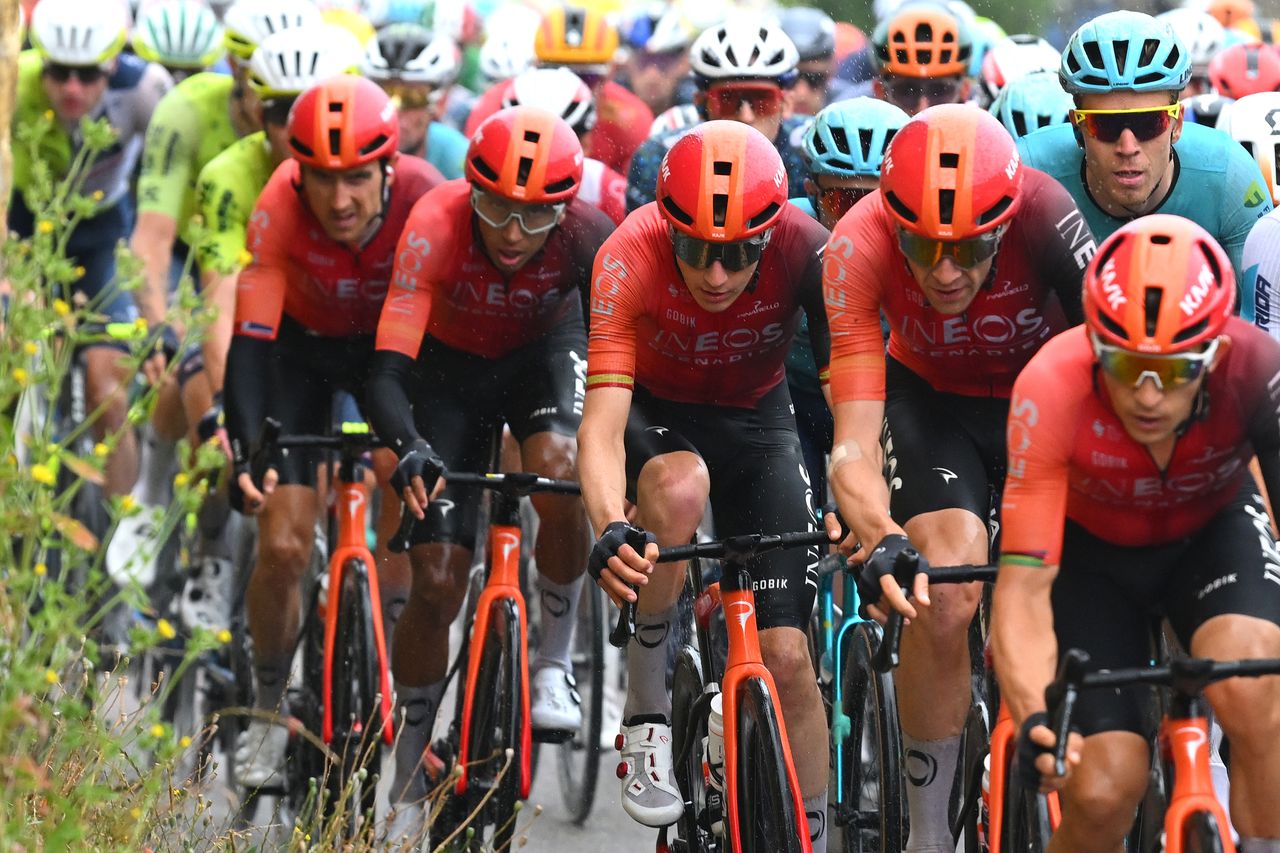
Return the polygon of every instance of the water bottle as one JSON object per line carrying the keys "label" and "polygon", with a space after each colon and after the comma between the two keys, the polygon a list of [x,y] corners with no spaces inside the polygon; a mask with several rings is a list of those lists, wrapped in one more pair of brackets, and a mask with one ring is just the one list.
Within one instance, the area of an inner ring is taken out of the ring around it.
{"label": "water bottle", "polygon": [[723,836],[724,830],[724,734],[722,710],[722,696],[718,694],[711,699],[708,720],[708,734],[704,741],[704,762],[707,785],[706,798],[708,825],[712,833]]}
{"label": "water bottle", "polygon": [[978,853],[986,853],[989,849],[989,838],[988,831],[990,796],[991,757],[989,752],[983,759],[983,773],[981,779],[981,786],[980,807],[977,826]]}

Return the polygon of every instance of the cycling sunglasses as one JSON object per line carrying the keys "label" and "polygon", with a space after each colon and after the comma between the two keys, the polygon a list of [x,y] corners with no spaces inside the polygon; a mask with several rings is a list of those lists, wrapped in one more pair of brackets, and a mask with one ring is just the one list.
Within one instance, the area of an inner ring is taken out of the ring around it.
{"label": "cycling sunglasses", "polygon": [[43,66],[42,75],[60,84],[66,84],[74,75],[81,84],[87,85],[97,83],[107,75],[107,70],[99,66],[72,66],[54,63],[47,63]]}
{"label": "cycling sunglasses", "polygon": [[896,77],[890,77],[882,81],[887,100],[897,106],[914,109],[922,98],[930,104],[952,103],[958,101],[962,86],[962,80],[955,78],[920,79]]}
{"label": "cycling sunglasses", "polygon": [[687,54],[687,50],[678,49],[672,51],[650,52],[642,50],[634,53],[634,61],[638,69],[655,68],[664,73],[675,67]]}
{"label": "cycling sunglasses", "polygon": [[1091,335],[1093,351],[1098,365],[1120,383],[1137,388],[1149,378],[1154,381],[1157,390],[1163,391],[1183,386],[1196,380],[1203,374],[1214,359],[1220,339],[1216,338],[1202,351],[1163,355],[1144,354],[1102,343],[1096,335]]}
{"label": "cycling sunglasses", "polygon": [[290,111],[297,97],[285,96],[283,97],[275,97],[267,99],[262,102],[263,125],[287,126]]}
{"label": "cycling sunglasses", "polygon": [[875,187],[861,188],[834,187],[820,190],[817,194],[817,208],[832,221],[838,221],[859,201],[874,191]]}
{"label": "cycling sunglasses", "polygon": [[514,218],[524,233],[530,235],[545,233],[556,225],[566,206],[566,203],[544,204],[530,204],[513,201],[473,187],[471,193],[471,206],[478,217],[491,227],[503,228]]}
{"label": "cycling sunglasses", "polygon": [[381,88],[393,101],[398,109],[424,109],[431,105],[435,93],[433,87],[416,84],[409,84],[397,82],[389,82],[381,84]]}
{"label": "cycling sunglasses", "polygon": [[1182,106],[1179,102],[1168,105],[1130,109],[1104,110],[1089,110],[1075,109],[1071,111],[1072,122],[1091,137],[1105,143],[1115,143],[1126,129],[1130,130],[1138,141],[1150,141],[1165,133],[1181,114]]}
{"label": "cycling sunglasses", "polygon": [[756,117],[772,116],[780,111],[783,98],[782,88],[773,83],[752,83],[734,82],[711,86],[706,93],[707,100],[706,107],[708,114],[714,118],[733,118],[737,116],[742,104],[746,103]]}
{"label": "cycling sunglasses", "polygon": [[1004,231],[1003,227],[968,239],[956,241],[942,241],[922,236],[899,227],[898,232],[899,247],[905,257],[920,266],[931,270],[944,257],[949,257],[960,267],[969,269],[996,255]]}
{"label": "cycling sunglasses", "polygon": [[817,89],[824,89],[828,86],[831,75],[827,72],[815,71],[799,71],[797,77],[797,79],[806,83],[810,88]]}
{"label": "cycling sunglasses", "polygon": [[675,256],[690,266],[697,269],[706,269],[718,260],[728,272],[738,272],[758,262],[768,241],[768,233],[746,240],[726,243],[705,241],[677,231],[672,230],[672,240]]}

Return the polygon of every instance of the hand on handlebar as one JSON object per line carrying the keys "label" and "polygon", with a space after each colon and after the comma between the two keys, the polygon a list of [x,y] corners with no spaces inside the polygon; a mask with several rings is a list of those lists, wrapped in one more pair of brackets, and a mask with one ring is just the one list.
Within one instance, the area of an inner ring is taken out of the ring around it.
{"label": "hand on handlebar", "polygon": [[621,607],[624,601],[633,602],[638,600],[637,588],[648,583],[648,576],[652,573],[659,549],[653,534],[623,521],[614,521],[607,525],[593,547],[588,560],[588,571],[616,605]]}
{"label": "hand on handlebar", "polygon": [[1019,783],[1026,787],[1045,793],[1062,789],[1074,768],[1080,764],[1083,739],[1079,733],[1073,730],[1068,734],[1065,767],[1065,774],[1057,774],[1055,757],[1056,735],[1050,727],[1049,715],[1045,712],[1038,712],[1029,716],[1024,722],[1019,732],[1016,749],[1016,770]]}
{"label": "hand on handlebar", "polygon": [[850,556],[859,549],[857,538],[839,513],[835,502],[831,501],[821,507],[823,525],[832,542],[837,544],[838,550],[846,556]]}
{"label": "hand on handlebar", "polygon": [[[890,611],[896,611],[908,619],[916,618],[917,611],[903,592],[904,587],[910,587],[911,595],[923,606],[930,606],[928,590],[928,562],[915,551],[907,537],[901,534],[888,534],[866,556],[856,576],[859,595],[869,614],[879,621],[884,621]],[[901,570],[900,562],[914,567],[913,578],[897,577],[894,572]],[[888,604],[888,609],[879,604],[882,600]],[[865,553],[865,547],[855,557]]]}
{"label": "hand on handlebar", "polygon": [[433,450],[427,441],[419,439],[414,442],[409,451],[399,460],[391,480],[392,487],[401,498],[410,512],[419,520],[425,519],[425,510],[431,500],[437,497],[445,484],[442,474],[445,470],[445,463]]}

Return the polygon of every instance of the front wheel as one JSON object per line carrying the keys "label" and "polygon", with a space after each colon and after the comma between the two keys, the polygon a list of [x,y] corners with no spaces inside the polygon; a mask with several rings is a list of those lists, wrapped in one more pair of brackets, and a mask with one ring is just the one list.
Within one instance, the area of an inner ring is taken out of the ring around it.
{"label": "front wheel", "polygon": [[1224,849],[1221,829],[1214,815],[1207,811],[1197,811],[1188,815],[1183,824],[1182,832],[1183,850],[1187,853],[1221,853]]}
{"label": "front wheel", "polygon": [[768,687],[760,677],[747,678],[739,690],[737,784],[739,835],[742,853],[802,853],[801,833],[808,834],[807,817],[795,807],[795,796],[783,747],[781,724]]}
{"label": "front wheel", "polygon": [[1046,796],[1036,791],[1030,791],[1014,780],[1013,756],[1011,754],[1005,777],[1009,782],[1006,788],[1005,816],[1001,850],[1010,853],[1043,853],[1047,850],[1052,830]]}
{"label": "front wheel", "polygon": [[676,658],[672,690],[672,736],[675,779],[684,804],[683,814],[678,823],[679,849],[692,853],[716,849],[716,839],[705,820],[700,820],[705,804],[707,787],[703,769],[703,743],[707,733],[706,703],[701,658],[693,646],[685,645],[680,648]]}
{"label": "front wheel", "polygon": [[572,658],[573,675],[581,701],[584,722],[578,733],[559,746],[558,773],[562,798],[573,823],[581,827],[592,811],[599,772],[603,710],[605,639],[604,614],[604,591],[594,584],[584,583],[579,607]]}

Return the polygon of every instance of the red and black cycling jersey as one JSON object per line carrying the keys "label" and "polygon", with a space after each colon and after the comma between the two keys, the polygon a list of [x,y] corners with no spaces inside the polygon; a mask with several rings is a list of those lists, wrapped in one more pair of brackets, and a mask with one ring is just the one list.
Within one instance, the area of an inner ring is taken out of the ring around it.
{"label": "red and black cycling jersey", "polygon": [[725,311],[712,313],[701,308],[692,298],[677,266],[668,225],[653,202],[634,211],[598,252],[592,276],[587,388],[641,386],[663,400],[751,408],[784,378],[784,362],[803,309],[808,318],[810,335],[821,377],[825,378],[828,355],[828,338],[821,289],[821,251],[828,235],[826,229],[793,205],[786,205],[761,256],[753,282]]}
{"label": "red and black cycling jersey", "polygon": [[306,204],[299,188],[299,163],[289,158],[276,169],[260,196],[249,223],[246,244],[254,259],[238,276],[234,334],[270,340],[276,336],[282,314],[286,314],[313,333],[330,337],[371,334],[375,329],[391,275],[394,248],[414,204],[426,192],[444,180],[436,168],[418,157],[399,155],[382,222],[368,242],[357,250],[331,239]]}
{"label": "red and black cycling jersey", "polygon": [[1085,327],[1076,328],[1054,338],[1032,359],[1015,383],[1008,426],[1008,470],[1002,510],[1002,560],[1021,564],[1057,565],[1061,555],[1064,521],[1067,517],[1104,542],[1130,547],[1166,544],[1195,533],[1237,496],[1248,473],[1249,459],[1257,454],[1269,495],[1280,495],[1280,344],[1249,323],[1232,317],[1225,330],[1231,341],[1206,379],[1191,420],[1182,428],[1167,466],[1161,471],[1146,448],[1130,438],[1112,407],[1099,377]]}
{"label": "red and black cycling jersey", "polygon": [[377,327],[377,349],[397,352],[416,360],[425,333],[457,350],[496,359],[541,337],[557,326],[580,301],[586,287],[595,253],[614,226],[602,212],[577,199],[567,206],[562,222],[552,230],[543,248],[520,269],[508,275],[498,270],[483,250],[470,203],[470,183],[463,178],[445,183],[422,197],[409,216],[396,250],[390,290]]}
{"label": "red and black cycling jersey", "polygon": [[896,226],[877,191],[861,201],[836,225],[824,255],[824,285],[831,340],[830,374],[833,402],[885,399],[885,364],[881,312],[890,326],[889,354],[940,392],[965,395],[1008,397],[1017,373],[1039,347],[1053,335],[1082,320],[1080,279],[1096,247],[1087,224],[1068,192],[1045,173],[1027,169],[1022,185],[1021,205],[1001,241],[989,277],[964,313],[949,316],[932,309],[912,274],[898,245]]}

